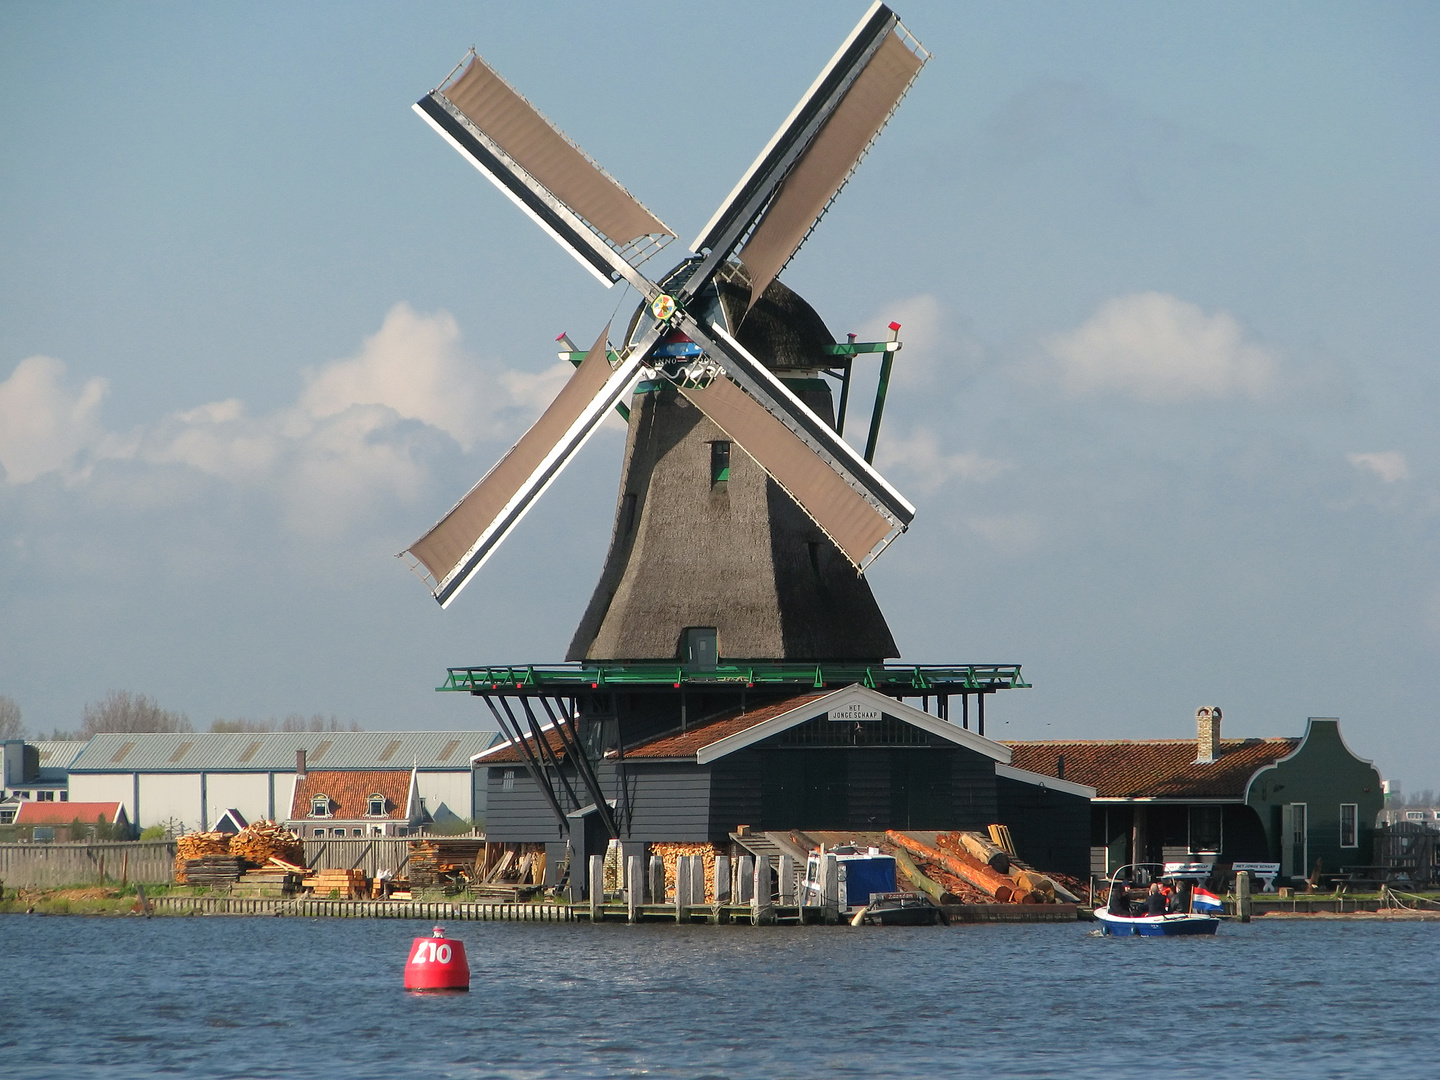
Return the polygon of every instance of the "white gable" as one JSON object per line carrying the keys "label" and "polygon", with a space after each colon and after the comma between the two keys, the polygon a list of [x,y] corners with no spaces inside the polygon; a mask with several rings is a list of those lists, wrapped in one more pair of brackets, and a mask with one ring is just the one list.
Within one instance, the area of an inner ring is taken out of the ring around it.
{"label": "white gable", "polygon": [[1003,745],[870,689],[855,684],[806,703],[788,712],[701,748],[696,755],[697,763],[703,765],[754,744],[819,716],[847,711],[868,712],[878,711],[960,746],[970,749],[1001,763],[1009,764],[1012,752]]}

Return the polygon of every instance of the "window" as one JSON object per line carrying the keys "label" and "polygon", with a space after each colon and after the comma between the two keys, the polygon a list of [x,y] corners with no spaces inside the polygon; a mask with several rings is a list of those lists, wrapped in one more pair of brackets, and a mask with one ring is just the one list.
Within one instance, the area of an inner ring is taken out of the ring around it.
{"label": "window", "polygon": [[370,795],[368,800],[369,806],[369,815],[378,817],[386,815],[386,800],[384,796],[377,793]]}
{"label": "window", "polygon": [[342,838],[346,836],[346,830],[341,828],[332,829],[332,836],[338,838]]}
{"label": "window", "polygon": [[326,830],[322,828],[317,828],[313,830],[312,835],[316,838],[322,838],[326,836]]}
{"label": "window", "polygon": [[699,670],[714,670],[718,661],[718,630],[713,627],[692,627],[684,630],[683,649],[682,655],[686,666]]}
{"label": "window", "polygon": [[371,835],[376,836],[382,836],[384,831],[382,826],[371,826]]}
{"label": "window", "polygon": [[1358,847],[1357,823],[1358,815],[1358,804],[1340,804],[1340,847],[1345,848],[1351,848]]}
{"label": "window", "polygon": [[316,817],[328,817],[330,814],[330,801],[327,795],[322,794],[318,794],[312,797],[312,803],[311,816]]}
{"label": "window", "polygon": [[22,800],[31,800],[31,791],[19,791],[15,793]]}
{"label": "window", "polygon": [[510,769],[503,771],[502,776],[501,789],[507,791],[513,791],[515,786],[515,770]]}
{"label": "window", "polygon": [[36,793],[38,801],[55,801],[55,791],[40,791]]}
{"label": "window", "polygon": [[66,791],[60,791],[60,801],[64,802],[68,802],[68,790]]}
{"label": "window", "polygon": [[713,441],[711,445],[711,481],[712,485],[728,481],[730,474],[731,442],[727,441]]}
{"label": "window", "polygon": [[[1424,821],[1426,816],[1424,811],[1406,811],[1405,816],[1406,820],[1413,821]],[[21,793],[22,797],[26,797],[26,793]]]}
{"label": "window", "polygon": [[1215,854],[1220,852],[1222,845],[1222,837],[1223,808],[1219,806],[1190,806],[1189,811],[1189,851],[1193,854]]}

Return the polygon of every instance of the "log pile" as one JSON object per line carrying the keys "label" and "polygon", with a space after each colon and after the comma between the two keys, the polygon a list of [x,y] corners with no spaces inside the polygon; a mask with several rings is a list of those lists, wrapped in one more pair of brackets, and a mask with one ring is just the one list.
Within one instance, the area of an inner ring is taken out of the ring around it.
{"label": "log pile", "polygon": [[286,869],[271,865],[263,868],[248,870],[241,876],[231,892],[232,896],[244,898],[281,898],[293,895],[300,891],[300,875]]}
{"label": "log pile", "polygon": [[1015,877],[997,871],[992,864],[978,858],[968,849],[960,833],[939,833],[934,848],[900,832],[891,831],[886,834],[889,840],[932,868],[934,879],[952,889],[947,877],[984,895],[984,902],[1033,904],[1054,902],[1053,882],[1049,893],[1042,887],[1047,879],[1031,872],[1017,870]]}
{"label": "log pile", "polygon": [[303,843],[298,836],[272,821],[260,820],[247,826],[231,839],[228,852],[254,867],[266,867],[272,858],[295,864],[304,865],[304,850]]}
{"label": "log pile", "polygon": [[176,875],[177,881],[197,887],[228,887],[234,884],[241,875],[240,861],[232,856],[213,855],[195,859],[184,860],[183,867]]}
{"label": "log pile", "polygon": [[176,855],[174,865],[174,876],[177,884],[188,884],[186,863],[213,857],[230,855],[230,835],[219,832],[203,832],[197,831],[181,835],[176,842]]}
{"label": "log pile", "polygon": [[675,887],[678,858],[683,855],[688,856],[701,855],[704,861],[705,903],[715,903],[714,876],[715,858],[720,852],[714,845],[707,843],[670,843],[662,842],[649,844],[650,854],[661,856],[664,866],[667,895],[673,895]]}
{"label": "log pile", "polygon": [[473,837],[430,837],[411,841],[408,868],[410,881],[417,887],[430,887],[455,881],[462,874],[467,878],[471,877],[477,857],[485,849],[485,840]]}

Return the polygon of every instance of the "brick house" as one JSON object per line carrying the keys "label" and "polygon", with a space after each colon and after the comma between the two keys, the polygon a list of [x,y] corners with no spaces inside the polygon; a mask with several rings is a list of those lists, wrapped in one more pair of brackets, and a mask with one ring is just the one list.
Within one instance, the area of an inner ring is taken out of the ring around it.
{"label": "brick house", "polygon": [[284,824],[304,839],[347,838],[378,836],[404,836],[432,820],[419,793],[417,769],[406,770],[314,770],[298,775],[289,817]]}

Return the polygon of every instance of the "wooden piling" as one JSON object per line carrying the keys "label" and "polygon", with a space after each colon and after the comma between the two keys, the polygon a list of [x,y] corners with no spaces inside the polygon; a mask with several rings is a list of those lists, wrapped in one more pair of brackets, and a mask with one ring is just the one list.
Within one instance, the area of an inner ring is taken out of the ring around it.
{"label": "wooden piling", "polygon": [[685,922],[689,905],[691,890],[689,877],[691,865],[689,857],[681,856],[676,859],[675,904],[675,919],[677,923]]}
{"label": "wooden piling", "polygon": [[781,854],[779,868],[779,889],[780,905],[785,906],[796,904],[795,891],[795,862],[792,856]]}
{"label": "wooden piling", "polygon": [[628,921],[633,924],[639,922],[645,884],[642,871],[643,861],[640,855],[631,855],[627,861],[627,911]]}
{"label": "wooden piling", "polygon": [[1236,876],[1235,890],[1236,898],[1236,913],[1243,924],[1251,921],[1251,898],[1250,875],[1248,871],[1239,871]]}
{"label": "wooden piling", "polygon": [[713,894],[717,905],[730,904],[731,896],[731,858],[726,855],[717,855],[714,862]]}
{"label": "wooden piling", "polygon": [[752,886],[752,925],[770,925],[776,921],[772,899],[771,872],[770,859],[769,855],[761,855],[755,858]]}
{"label": "wooden piling", "polygon": [[597,923],[603,919],[604,890],[604,860],[602,856],[592,854],[589,858],[589,895],[590,918],[592,923]]}
{"label": "wooden piling", "polygon": [[649,900],[652,905],[664,905],[666,897],[664,862],[661,856],[655,855],[650,857],[649,868]]}

